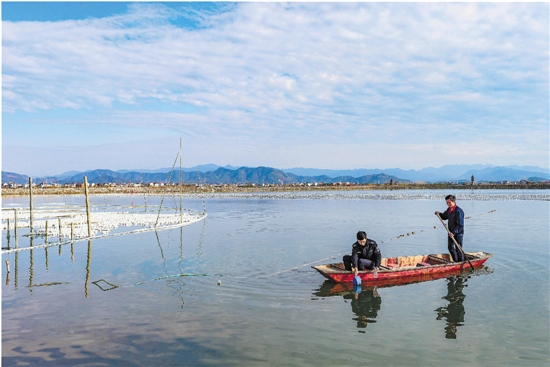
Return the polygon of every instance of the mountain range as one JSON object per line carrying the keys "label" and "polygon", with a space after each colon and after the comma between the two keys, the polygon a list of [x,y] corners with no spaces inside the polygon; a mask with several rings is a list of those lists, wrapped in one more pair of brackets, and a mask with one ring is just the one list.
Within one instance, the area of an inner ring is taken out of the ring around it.
{"label": "mountain range", "polygon": [[[543,181],[550,180],[550,170],[539,167],[531,166],[458,165],[448,165],[437,168],[430,167],[419,170],[403,170],[398,168],[380,169],[328,170],[327,169],[301,168],[279,169],[267,167],[239,167],[227,166],[223,167],[211,164],[181,169],[181,180],[185,183],[228,184],[250,183],[259,184],[327,183],[344,182],[363,184],[372,183],[407,182],[469,182],[473,174],[475,182],[487,182],[518,181],[525,179],[532,181]],[[84,172],[72,171],[58,175],[43,177],[33,177],[34,182],[65,183],[82,182],[85,175],[89,183],[117,183],[180,182],[180,169],[163,168],[154,170],[147,169],[114,171],[105,169],[97,169]],[[15,173],[2,171],[2,183],[10,182],[20,184],[28,183],[28,176]]]}
{"label": "mountain range", "polygon": [[[368,175],[357,177],[348,176],[332,177],[324,175],[312,177],[301,176],[268,167],[258,167],[254,168],[244,167],[233,169],[219,167],[213,171],[203,172],[198,171],[190,172],[182,169],[181,176],[181,182],[186,183],[223,184],[236,184],[251,183],[259,185],[264,184],[289,184],[322,182],[324,183],[345,182],[360,184],[375,183],[380,184],[392,181],[410,182],[384,173]],[[171,182],[176,183],[180,182],[180,174],[179,169],[167,172],[139,172],[131,171],[123,172],[100,169],[72,174],[64,174],[57,176],[41,177],[33,178],[33,182],[37,183],[44,182],[64,184],[83,181],[85,175],[89,183],[114,183],[118,184],[127,183]],[[2,182],[10,182],[20,184],[28,183],[28,176],[9,172],[2,172]]]}

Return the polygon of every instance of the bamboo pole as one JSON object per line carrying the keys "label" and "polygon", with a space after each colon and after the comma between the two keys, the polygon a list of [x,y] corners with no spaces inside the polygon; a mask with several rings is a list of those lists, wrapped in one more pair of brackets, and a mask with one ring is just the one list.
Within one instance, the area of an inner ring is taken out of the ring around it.
{"label": "bamboo pole", "polygon": [[84,177],[85,194],[86,204],[87,221],[88,231],[88,237],[92,237],[91,225],[90,210],[90,206],[88,192],[88,183],[87,178],[85,175]]}
{"label": "bamboo pole", "polygon": [[32,183],[32,179],[33,178],[29,177],[29,209],[30,213],[29,222],[29,233],[32,237],[33,227],[33,202]]}
{"label": "bamboo pole", "polygon": [[63,254],[62,253],[62,244],[61,246],[62,241],[62,237],[61,222],[61,218],[58,218],[58,233],[59,251],[59,255]]}
{"label": "bamboo pole", "polygon": [[6,237],[7,241],[7,249],[10,249],[10,236],[11,238],[10,231],[10,220],[11,219],[7,218],[7,233]]}
{"label": "bamboo pole", "polygon": [[180,186],[179,188],[180,198],[180,225],[183,221],[182,210],[182,138],[180,138],[180,149],[179,156],[180,168],[179,182]]}
{"label": "bamboo pole", "polygon": [[46,220],[45,229],[45,243],[49,242],[48,241],[48,220]]}
{"label": "bamboo pole", "polygon": [[14,235],[16,239],[16,245],[17,243],[17,234],[18,236],[17,231],[17,209],[13,209],[14,211]]}

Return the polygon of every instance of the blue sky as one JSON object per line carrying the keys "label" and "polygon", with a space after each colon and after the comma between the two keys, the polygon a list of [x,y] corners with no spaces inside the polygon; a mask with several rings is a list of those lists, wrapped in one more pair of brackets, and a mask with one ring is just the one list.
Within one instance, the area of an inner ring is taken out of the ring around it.
{"label": "blue sky", "polygon": [[35,176],[90,169],[152,169],[171,166],[183,141],[183,166],[211,163],[236,166],[305,167],[340,169],[365,168],[390,168],[417,169],[456,164],[533,165],[549,168],[549,5],[545,3],[149,3],[42,3],[2,2],[2,170]]}

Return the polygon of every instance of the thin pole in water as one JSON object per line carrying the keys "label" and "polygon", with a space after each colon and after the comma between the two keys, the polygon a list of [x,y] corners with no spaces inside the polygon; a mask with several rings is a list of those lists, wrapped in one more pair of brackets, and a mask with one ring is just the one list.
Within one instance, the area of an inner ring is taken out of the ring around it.
{"label": "thin pole in water", "polygon": [[33,202],[32,183],[32,179],[33,178],[29,177],[29,216],[29,233],[32,237],[33,227]]}
{"label": "thin pole in water", "polygon": [[10,235],[10,220],[11,219],[7,218],[7,234],[6,238],[9,240],[11,236]]}
{"label": "thin pole in water", "polygon": [[90,210],[90,206],[88,192],[88,185],[87,178],[85,175],[84,177],[85,196],[86,204],[87,221],[88,231],[88,237],[92,237],[91,225]]}
{"label": "thin pole in water", "polygon": [[183,221],[182,212],[182,138],[180,138],[180,150],[179,154],[180,170],[179,174],[180,172],[179,178],[180,178],[179,182],[180,186],[180,225]]}
{"label": "thin pole in water", "polygon": [[17,209],[13,209],[14,211],[14,235],[16,238],[16,244],[17,242]]}

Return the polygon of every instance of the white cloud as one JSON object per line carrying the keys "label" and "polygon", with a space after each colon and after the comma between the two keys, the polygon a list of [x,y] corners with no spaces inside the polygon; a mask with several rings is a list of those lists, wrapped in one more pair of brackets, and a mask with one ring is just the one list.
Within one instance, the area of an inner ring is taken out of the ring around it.
{"label": "white cloud", "polygon": [[[252,156],[263,165],[275,165],[275,159],[269,155],[270,147],[286,146],[297,162],[286,166],[330,164],[337,168],[351,161],[343,154],[316,159],[316,143],[323,140],[334,150],[348,152],[347,143],[363,139],[369,143],[382,142],[380,155],[400,166],[407,154],[392,156],[397,147],[409,149],[411,160],[420,151],[407,143],[413,138],[428,149],[446,139],[446,133],[453,130],[455,143],[466,140],[484,141],[487,126],[500,126],[509,133],[548,129],[548,4],[407,3],[239,3],[222,12],[196,10],[188,5],[180,13],[159,4],[134,4],[128,13],[108,18],[53,22],[3,22],[3,109],[5,123],[18,123],[7,115],[21,111],[33,112],[35,121],[46,111],[70,109],[83,114],[74,124],[113,124],[129,129],[145,125],[174,134],[190,134],[205,145],[220,139],[239,145],[248,138],[246,154],[238,155],[239,148],[229,144],[218,147],[220,152],[204,152],[204,162],[212,162],[215,154],[248,160],[231,164],[251,164]],[[196,29],[177,27],[169,21],[182,14],[199,22]],[[508,138],[500,143],[522,151],[522,142]],[[511,164],[517,163],[515,153],[506,155]],[[291,144],[302,144],[299,157]],[[60,124],[44,117],[40,123]],[[364,166],[372,162],[356,160],[354,164]],[[494,159],[505,153],[492,149]],[[539,154],[536,162],[548,160]],[[421,168],[425,165],[411,163],[414,168]],[[453,158],[448,150],[444,157]],[[156,108],[145,108],[152,102]]]}

